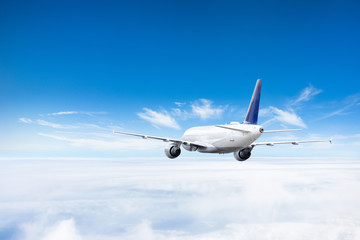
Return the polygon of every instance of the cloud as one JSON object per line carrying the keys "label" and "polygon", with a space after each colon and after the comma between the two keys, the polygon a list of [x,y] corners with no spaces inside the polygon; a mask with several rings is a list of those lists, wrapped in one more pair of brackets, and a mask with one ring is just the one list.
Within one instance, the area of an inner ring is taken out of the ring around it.
{"label": "cloud", "polygon": [[76,227],[75,228],[75,223],[73,219],[67,219],[69,220],[64,220],[59,222],[50,228],[46,234],[41,240],[65,240],[63,239],[70,240],[79,240],[83,239],[78,233]]}
{"label": "cloud", "polygon": [[33,122],[31,119],[27,118],[19,118],[19,122],[24,123],[28,123],[26,124],[33,123]]}
{"label": "cloud", "polygon": [[360,102],[360,93],[352,95],[346,97],[345,99],[340,102],[341,103],[341,107],[338,109],[325,115],[318,120],[321,120],[332,117],[342,115],[347,115],[351,112],[347,112],[355,106],[359,106],[358,105]]}
{"label": "cloud", "polygon": [[358,161],[346,161],[342,159],[266,159],[256,158],[240,163],[229,157],[213,158],[205,157],[200,159],[186,158],[176,160],[154,159],[97,159],[82,160],[44,159],[2,160],[0,188],[0,214],[2,218],[0,225],[0,233],[15,233],[5,239],[26,240],[71,239],[105,240],[126,239],[168,239],[177,240],[200,239],[295,239],[360,239],[359,218],[360,196],[358,192],[360,185],[360,165]]}
{"label": "cloud", "polygon": [[144,112],[138,113],[137,114],[140,118],[149,122],[152,123],[153,126],[157,127],[162,126],[176,129],[180,129],[180,127],[174,118],[170,116],[168,112],[166,111],[161,112],[157,112],[147,108],[143,108]]}
{"label": "cloud", "polygon": [[54,123],[39,119],[38,121],[37,119],[37,123],[42,126],[44,126],[51,127],[57,129],[73,129],[78,128],[77,126],[69,125],[65,125]]}
{"label": "cloud", "polygon": [[164,143],[160,141],[147,141],[143,139],[139,138],[123,138],[119,136],[115,136],[118,137],[109,140],[89,138],[71,138],[63,136],[56,135],[43,133],[38,133],[38,135],[69,143],[72,146],[90,149],[94,149],[104,151],[115,150],[119,151],[120,150],[152,150],[156,148],[163,147]]}
{"label": "cloud", "polygon": [[54,116],[63,115],[70,115],[83,114],[91,116],[93,115],[102,114],[106,114],[106,112],[94,112],[78,111],[64,111],[60,112],[50,113],[48,115]]}
{"label": "cloud", "polygon": [[180,108],[173,108],[171,111],[171,115],[175,117],[180,118],[182,120],[186,120],[192,117],[191,112],[190,114],[187,110],[183,110]]}
{"label": "cloud", "polygon": [[301,117],[296,114],[294,110],[290,109],[289,111],[282,110],[278,108],[271,106],[269,108],[261,110],[263,115],[268,114],[266,115],[271,114],[273,117],[262,125],[266,125],[272,122],[278,121],[279,122],[287,125],[296,126],[300,127],[305,128],[307,127],[303,120],[302,121]]}
{"label": "cloud", "polygon": [[259,109],[259,117],[269,116],[270,115],[271,117],[272,112],[270,108],[263,108]]}
{"label": "cloud", "polygon": [[220,117],[224,111],[224,108],[219,107],[217,108],[212,106],[212,101],[211,101],[207,99],[200,99],[197,101],[194,102],[196,103],[191,104],[192,112],[195,116],[200,117],[200,118],[205,120],[206,119]]}
{"label": "cloud", "polygon": [[187,104],[184,102],[175,102],[174,104],[178,106],[179,108]]}
{"label": "cloud", "polygon": [[79,114],[79,112],[75,111],[64,111],[66,112],[61,112],[51,113],[47,115],[55,115],[53,116],[60,115],[68,115]]}
{"label": "cloud", "polygon": [[303,89],[298,98],[290,102],[292,103],[289,104],[294,105],[299,104],[299,103],[308,101],[313,97],[316,95],[317,95],[323,91],[321,89],[317,89],[315,88],[311,85],[309,85],[309,86],[304,89]]}
{"label": "cloud", "polygon": [[317,89],[311,85],[302,90],[300,94],[296,99],[288,101],[285,105],[286,105],[288,110],[282,110],[276,107],[272,106],[265,108],[260,109],[259,114],[260,117],[272,116],[273,117],[262,124],[267,125],[271,123],[278,122],[288,125],[296,126],[306,128],[306,125],[299,115],[294,111],[293,107],[307,101],[311,100],[315,96],[322,92],[322,89]]}
{"label": "cloud", "polygon": [[83,239],[78,232],[76,228],[74,219],[70,218],[65,220],[60,220],[55,223],[51,225],[46,221],[50,220],[45,218],[47,217],[43,217],[43,218],[33,222],[26,223],[21,226],[21,239],[26,240],[81,240]]}

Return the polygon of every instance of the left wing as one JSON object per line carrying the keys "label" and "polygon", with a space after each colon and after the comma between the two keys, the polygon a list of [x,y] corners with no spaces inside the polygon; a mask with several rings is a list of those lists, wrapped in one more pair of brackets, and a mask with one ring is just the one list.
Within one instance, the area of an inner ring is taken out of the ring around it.
{"label": "left wing", "polygon": [[148,138],[152,139],[161,140],[165,142],[171,142],[175,143],[179,145],[183,144],[186,145],[193,145],[199,147],[209,147],[209,145],[205,143],[197,142],[185,141],[178,139],[174,139],[161,137],[145,135],[141,134],[130,133],[126,132],[113,131],[113,133],[121,134],[126,135],[136,136],[141,137],[144,139],[148,139]]}
{"label": "left wing", "polygon": [[273,146],[277,144],[288,144],[299,145],[301,143],[305,143],[322,142],[328,142],[332,143],[332,138],[328,140],[313,140],[297,141],[290,141],[274,142],[264,142],[254,143],[250,145],[252,146],[265,145],[269,146]]}

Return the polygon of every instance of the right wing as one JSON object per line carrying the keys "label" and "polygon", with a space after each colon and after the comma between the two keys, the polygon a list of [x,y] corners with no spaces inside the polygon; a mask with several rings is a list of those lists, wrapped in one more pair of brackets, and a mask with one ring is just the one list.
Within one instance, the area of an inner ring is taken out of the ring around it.
{"label": "right wing", "polygon": [[161,140],[165,142],[171,142],[175,143],[179,145],[183,144],[186,145],[193,145],[199,147],[209,147],[209,145],[205,143],[197,142],[185,141],[178,139],[174,139],[161,137],[145,135],[141,134],[130,133],[126,132],[113,131],[113,133],[121,134],[125,135],[129,135],[134,136],[141,137],[144,139],[148,139],[148,138],[152,139]]}
{"label": "right wing", "polygon": [[277,144],[288,144],[299,145],[301,143],[305,143],[322,142],[328,142],[332,143],[332,138],[328,140],[313,140],[297,141],[290,141],[274,142],[264,142],[254,143],[250,145],[252,146],[265,145],[269,146],[273,146]]}

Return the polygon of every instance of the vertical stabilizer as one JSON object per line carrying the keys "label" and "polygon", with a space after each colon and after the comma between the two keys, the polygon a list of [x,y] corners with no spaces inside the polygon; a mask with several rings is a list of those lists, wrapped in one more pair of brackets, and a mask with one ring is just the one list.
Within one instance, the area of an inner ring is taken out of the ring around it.
{"label": "vertical stabilizer", "polygon": [[258,115],[260,99],[260,95],[262,83],[262,79],[258,79],[252,96],[249,107],[247,113],[247,114],[243,123],[246,124],[255,124],[256,126],[258,119]]}

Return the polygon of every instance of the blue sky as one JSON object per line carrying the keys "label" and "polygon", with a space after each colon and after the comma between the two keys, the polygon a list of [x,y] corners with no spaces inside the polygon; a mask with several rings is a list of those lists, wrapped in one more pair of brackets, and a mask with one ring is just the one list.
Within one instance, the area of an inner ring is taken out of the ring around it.
{"label": "blue sky", "polygon": [[0,1],[0,48],[1,118],[0,157],[110,157],[163,156],[163,143],[112,135],[112,129],[125,130],[179,138],[185,129],[192,126],[224,123],[243,120],[257,78],[263,78],[260,121],[266,129],[287,128],[301,128],[305,130],[298,133],[265,136],[260,140],[275,139],[334,138],[334,146],[305,146],[295,150],[291,146],[271,148],[264,147],[256,149],[257,156],[320,156],[359,157],[360,129],[358,122],[360,118],[359,57],[360,28],[359,3],[355,1],[301,1],[297,2],[241,1],[135,1],[128,2],[92,1],[30,1],[26,2]]}

